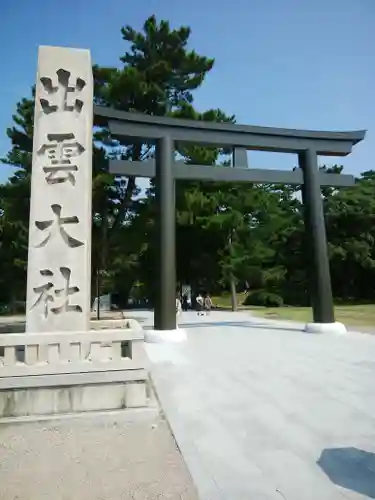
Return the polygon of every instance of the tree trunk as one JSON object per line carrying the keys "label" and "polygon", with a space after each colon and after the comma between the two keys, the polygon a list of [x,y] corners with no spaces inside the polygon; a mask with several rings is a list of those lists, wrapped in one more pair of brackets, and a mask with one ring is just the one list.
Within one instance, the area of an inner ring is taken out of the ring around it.
{"label": "tree trunk", "polygon": [[[237,296],[236,293],[236,281],[235,277],[233,273],[231,273],[230,276],[230,283],[231,297],[231,301],[232,311],[234,312],[238,310]],[[229,254],[232,258],[232,252],[233,254],[232,247],[232,239],[233,233],[233,229],[230,233],[228,240],[229,250]]]}
{"label": "tree trunk", "polygon": [[230,283],[231,297],[231,301],[232,311],[234,312],[238,310],[237,296],[236,293],[236,281],[234,275],[232,274],[230,278]]}

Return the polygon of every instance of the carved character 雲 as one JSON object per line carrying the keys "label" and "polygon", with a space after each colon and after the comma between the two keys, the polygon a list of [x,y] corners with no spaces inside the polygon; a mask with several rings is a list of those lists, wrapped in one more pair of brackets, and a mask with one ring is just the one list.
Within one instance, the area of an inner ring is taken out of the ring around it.
{"label": "carved character \u96f2", "polygon": [[75,164],[73,159],[79,157],[86,149],[77,141],[76,141],[73,133],[67,133],[65,134],[47,134],[47,144],[42,145],[38,151],[38,156],[46,156],[47,165],[43,166],[43,170],[46,174],[46,180],[48,184],[55,184],[69,181],[73,185],[75,185],[75,179],[74,172],[78,171],[78,166]]}

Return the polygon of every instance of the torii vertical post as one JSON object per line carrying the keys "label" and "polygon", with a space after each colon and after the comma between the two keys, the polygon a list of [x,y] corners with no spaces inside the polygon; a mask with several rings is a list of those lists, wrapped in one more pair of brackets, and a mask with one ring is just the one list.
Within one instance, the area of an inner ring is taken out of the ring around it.
{"label": "torii vertical post", "polygon": [[309,149],[299,154],[299,165],[303,173],[303,192],[304,216],[306,237],[308,257],[310,265],[308,267],[309,277],[310,295],[313,308],[313,318],[315,323],[333,323],[335,320],[331,284],[324,215],[319,178],[319,172],[316,152],[312,149]]}
{"label": "torii vertical post", "polygon": [[156,145],[156,174],[155,181],[157,220],[156,218],[158,243],[157,246],[157,269],[158,273],[157,286],[157,307],[155,307],[155,312],[154,325],[156,330],[174,330],[176,327],[176,291],[175,287],[176,279],[175,231],[175,182],[172,169],[174,162],[173,154],[174,152],[174,146],[172,138],[168,135],[157,140]]}

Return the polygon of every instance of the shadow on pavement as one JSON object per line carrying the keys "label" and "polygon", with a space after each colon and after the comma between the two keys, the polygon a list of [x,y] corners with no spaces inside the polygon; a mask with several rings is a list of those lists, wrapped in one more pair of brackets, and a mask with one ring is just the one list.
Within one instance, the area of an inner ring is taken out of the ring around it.
{"label": "shadow on pavement", "polygon": [[190,323],[180,323],[180,328],[204,328],[229,326],[232,327],[251,328],[266,329],[288,331],[292,330],[299,331],[303,331],[302,328],[292,324],[288,324],[284,326],[276,325],[269,323],[254,323],[250,321],[215,321],[210,322],[206,322],[198,323],[200,322]]}
{"label": "shadow on pavement", "polygon": [[339,448],[324,449],[317,463],[333,483],[340,486],[371,498],[375,498],[375,454],[371,452],[366,451],[353,447]]}

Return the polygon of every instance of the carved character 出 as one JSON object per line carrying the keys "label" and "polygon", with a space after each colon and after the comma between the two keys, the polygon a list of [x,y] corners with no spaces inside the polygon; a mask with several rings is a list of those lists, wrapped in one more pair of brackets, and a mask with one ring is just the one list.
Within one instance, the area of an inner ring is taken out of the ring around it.
{"label": "carved character \u51fa", "polygon": [[43,87],[44,92],[48,94],[48,99],[40,98],[40,103],[44,112],[48,114],[59,111],[75,111],[79,113],[81,112],[83,105],[83,101],[79,99],[79,95],[87,83],[81,78],[77,78],[75,84],[69,85],[71,74],[68,70],[60,69],[56,72],[57,76],[57,85],[53,85],[53,80],[49,77],[41,77],[40,81]]}

